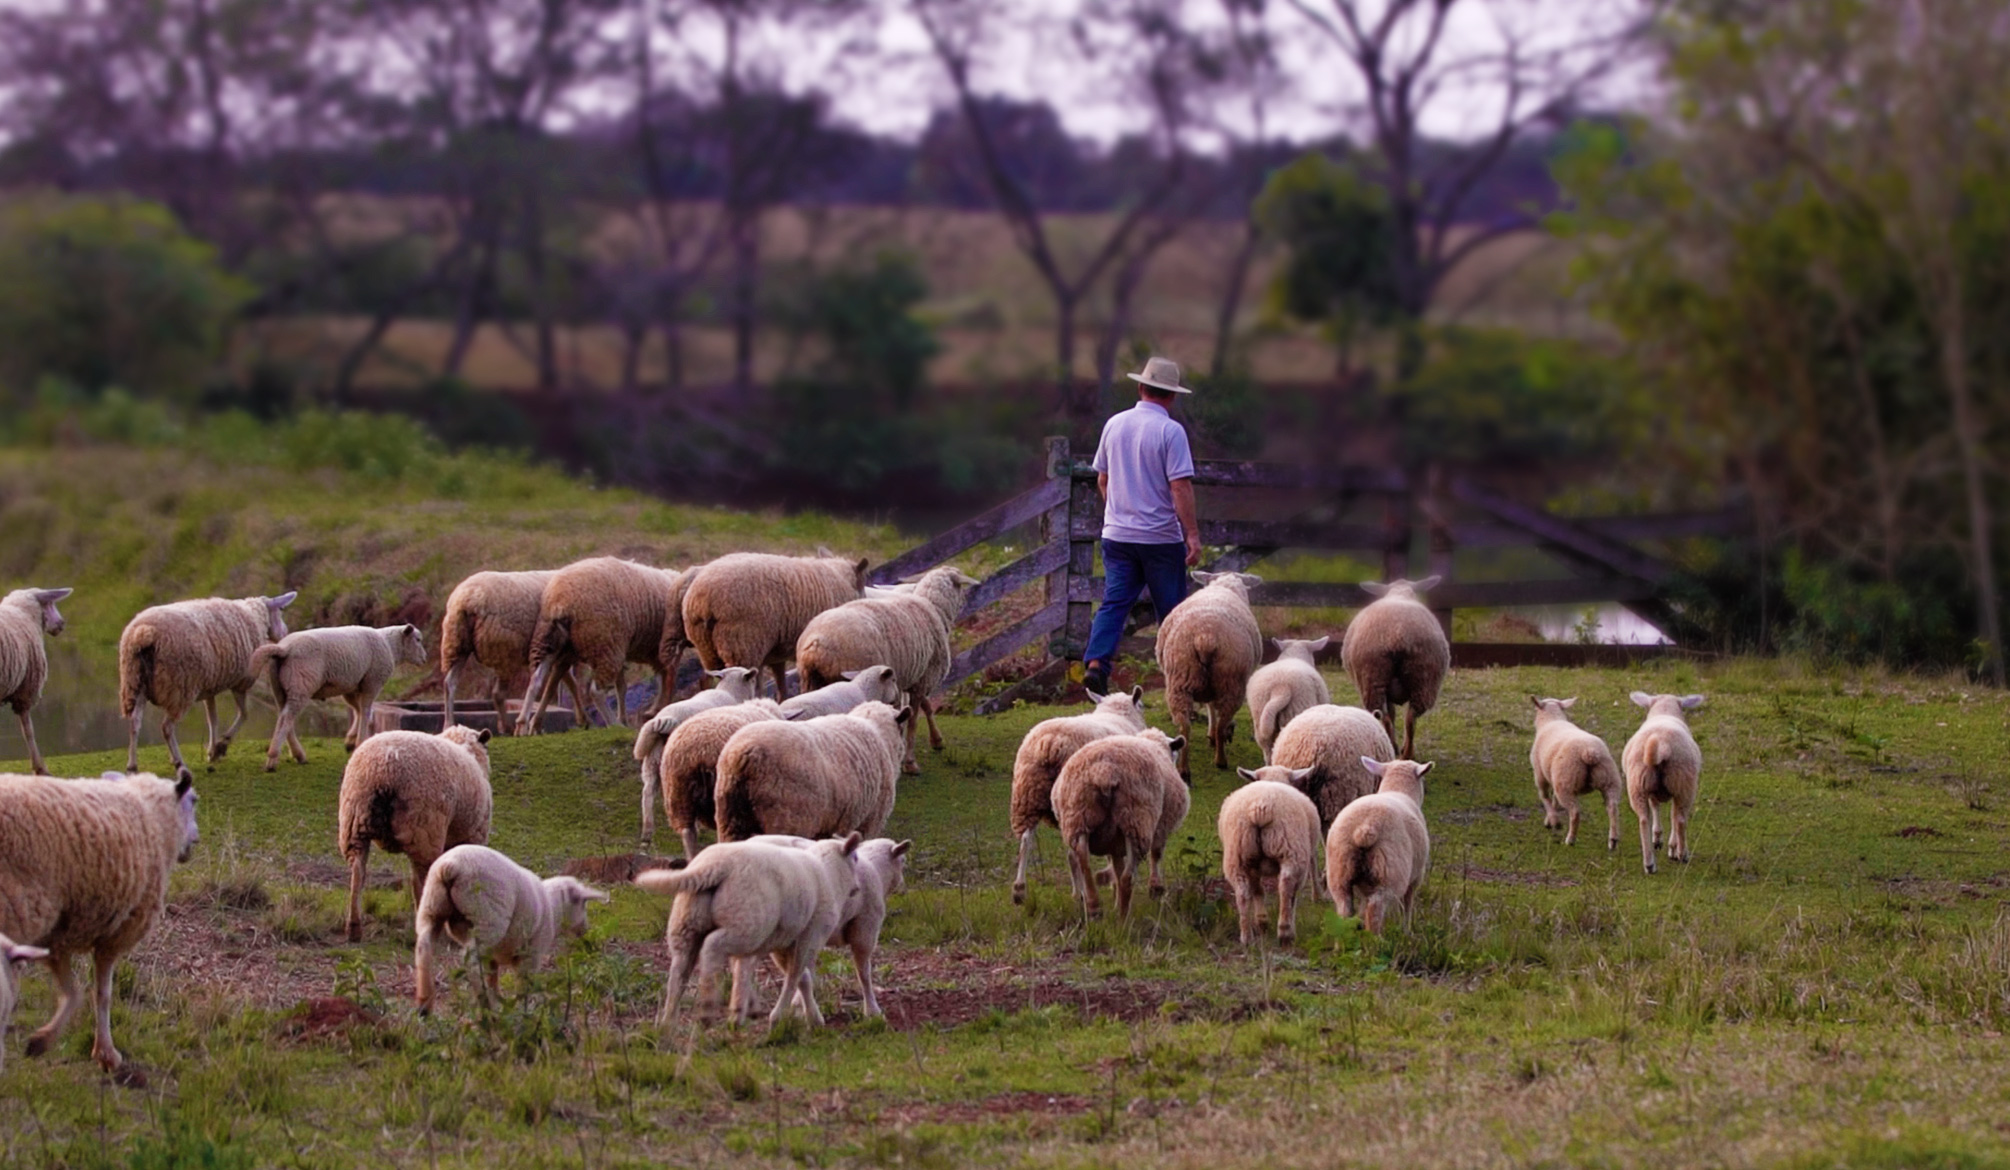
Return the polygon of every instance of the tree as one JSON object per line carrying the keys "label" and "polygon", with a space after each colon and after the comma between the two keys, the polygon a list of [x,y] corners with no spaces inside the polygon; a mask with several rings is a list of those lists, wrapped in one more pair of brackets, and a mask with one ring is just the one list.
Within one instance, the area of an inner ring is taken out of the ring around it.
{"label": "tree", "polygon": [[1275,308],[1286,316],[1320,325],[1336,347],[1339,377],[1345,382],[1353,376],[1353,345],[1363,328],[1383,328],[1397,322],[1403,313],[1394,267],[1395,247],[1390,237],[1397,229],[1385,190],[1363,181],[1353,168],[1313,151],[1274,173],[1253,204],[1253,220],[1288,249],[1288,256],[1274,278],[1270,296]]}

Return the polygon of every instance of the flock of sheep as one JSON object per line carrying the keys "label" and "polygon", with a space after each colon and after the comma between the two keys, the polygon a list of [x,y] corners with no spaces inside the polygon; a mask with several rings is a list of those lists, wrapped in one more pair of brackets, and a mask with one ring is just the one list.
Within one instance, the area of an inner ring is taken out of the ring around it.
{"label": "flock of sheep", "polygon": [[[868,586],[865,564],[821,551],[811,558],[738,553],[681,573],[602,556],[549,572],[482,572],[450,595],[438,654],[447,692],[441,733],[371,732],[371,704],[398,664],[427,658],[414,625],[286,631],[283,612],[296,595],[186,601],[146,609],[120,638],[120,702],[130,728],[127,776],[49,780],[27,716],[47,673],[42,635],[62,632],[61,590],[19,590],[0,600],[0,687],[20,717],[35,776],[0,776],[0,1028],[4,1033],[21,968],[46,959],[59,993],[55,1016],[29,1038],[29,1055],[43,1053],[81,1004],[71,962],[89,952],[96,974],[94,1057],[110,1071],[123,1064],[109,1033],[112,970],[164,909],[169,872],[197,843],[194,786],[174,726],[197,701],[206,708],[208,761],[226,754],[255,681],[267,678],[280,711],[264,767],[276,769],[283,749],[305,762],[294,725],[307,701],[341,697],[353,709],[338,808],[337,846],[351,868],[347,937],[362,939],[361,888],[371,847],[406,855],[413,875],[418,1005],[431,1010],[438,947],[451,940],[483,964],[482,994],[495,995],[500,969],[537,970],[606,894],[569,877],[541,878],[490,848],[489,732],[456,725],[455,689],[485,670],[501,728],[509,679],[530,677],[514,730],[527,734],[562,685],[583,717],[601,708],[578,668],[614,692],[613,721],[626,722],[625,668],[637,662],[658,674],[658,698],[637,731],[643,841],[652,838],[658,801],[686,856],[635,878],[638,887],[674,896],[667,935],[671,966],[661,1019],[669,1021],[692,974],[710,1004],[729,965],[737,1018],[757,1010],[753,964],[765,952],[784,975],[771,1020],[796,1012],[820,1024],[813,983],[816,951],[840,943],[851,949],[867,1015],[879,1014],[870,971],[888,895],[900,889],[909,842],[881,838],[922,717],[940,749],[930,698],[950,669],[950,634],[974,579],[947,567],[894,586]],[[1245,946],[1263,931],[1265,879],[1277,886],[1279,942],[1293,941],[1297,901],[1324,859],[1324,884],[1340,913],[1378,931],[1395,907],[1409,913],[1429,862],[1423,779],[1433,765],[1413,762],[1416,719],[1433,707],[1451,660],[1442,629],[1418,596],[1436,580],[1367,586],[1378,598],[1347,627],[1341,659],[1365,707],[1335,706],[1313,658],[1328,640],[1283,641],[1267,666],[1245,574],[1194,574],[1202,585],[1163,622],[1156,647],[1176,736],[1146,727],[1143,688],[1100,698],[1092,712],[1040,722],[1022,740],[1012,770],[1010,829],[1021,848],[1012,893],[1021,902],[1037,825],[1060,830],[1073,892],[1092,916],[1105,882],[1126,915],[1140,863],[1158,893],[1163,849],[1190,807],[1187,747],[1194,709],[1205,707],[1215,766],[1224,768],[1237,710],[1247,702],[1264,760],[1223,803],[1217,823]],[[1625,750],[1623,777],[1602,741],[1569,723],[1570,700],[1538,699],[1532,765],[1547,824],[1575,839],[1581,795],[1603,794],[1614,848],[1621,783],[1640,821],[1643,865],[1653,873],[1660,803],[1673,803],[1669,855],[1684,861],[1701,757],[1682,715],[1702,698],[1633,694],[1650,714]],[[157,705],[176,779],[135,774],[142,714]],[[676,666],[692,647],[716,685],[676,701]],[[238,717],[219,733],[215,700],[229,691]],[[1392,742],[1396,707],[1406,708],[1402,752]],[[785,667],[793,658],[803,691],[791,697]],[[1091,856],[1110,858],[1109,872],[1091,874]],[[699,829],[713,828],[719,843],[701,849]]]}

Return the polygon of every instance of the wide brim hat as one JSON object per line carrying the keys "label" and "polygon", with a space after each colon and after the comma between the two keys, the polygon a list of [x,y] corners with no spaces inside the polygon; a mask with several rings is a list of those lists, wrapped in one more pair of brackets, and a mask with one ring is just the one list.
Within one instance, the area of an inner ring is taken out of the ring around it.
{"label": "wide brim hat", "polygon": [[1142,384],[1176,394],[1191,394],[1192,390],[1180,384],[1181,372],[1177,363],[1169,359],[1154,357],[1147,361],[1142,373],[1126,373],[1127,377]]}

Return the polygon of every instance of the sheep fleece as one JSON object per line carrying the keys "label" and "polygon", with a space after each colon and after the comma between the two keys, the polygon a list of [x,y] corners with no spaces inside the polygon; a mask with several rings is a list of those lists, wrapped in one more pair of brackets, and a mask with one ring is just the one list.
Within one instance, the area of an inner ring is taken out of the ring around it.
{"label": "sheep fleece", "polygon": [[145,773],[121,779],[71,780],[0,774],[0,931],[20,942],[64,953],[103,950],[122,953],[139,943],[165,906],[169,875],[182,848],[180,812],[174,783]]}
{"label": "sheep fleece", "polygon": [[857,831],[876,837],[893,808],[897,778],[904,754],[904,738],[893,707],[871,701],[844,715],[825,716],[801,722],[757,721],[735,733],[719,757],[715,803],[721,840],[738,840],[765,833],[817,838]]}
{"label": "sheep fleece", "polygon": [[837,557],[789,557],[769,554],[735,553],[717,559],[697,571],[683,601],[685,633],[708,670],[731,665],[758,667],[792,652],[806,627],[819,614],[860,597],[859,564]]}
{"label": "sheep fleece", "polygon": [[119,656],[122,714],[129,717],[140,702],[147,701],[176,714],[211,696],[251,686],[253,653],[270,639],[271,613],[263,597],[230,600],[216,598],[182,601],[143,610],[128,623],[120,637]]}

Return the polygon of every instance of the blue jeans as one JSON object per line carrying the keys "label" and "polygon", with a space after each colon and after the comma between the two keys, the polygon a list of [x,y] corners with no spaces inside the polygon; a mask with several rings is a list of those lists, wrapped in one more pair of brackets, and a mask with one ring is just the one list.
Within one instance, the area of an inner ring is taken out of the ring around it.
{"label": "blue jeans", "polygon": [[1158,617],[1161,622],[1186,595],[1188,578],[1184,543],[1144,544],[1105,540],[1101,543],[1105,573],[1103,600],[1094,617],[1084,662],[1101,663],[1105,671],[1111,666],[1129,614],[1142,593],[1149,590]]}

